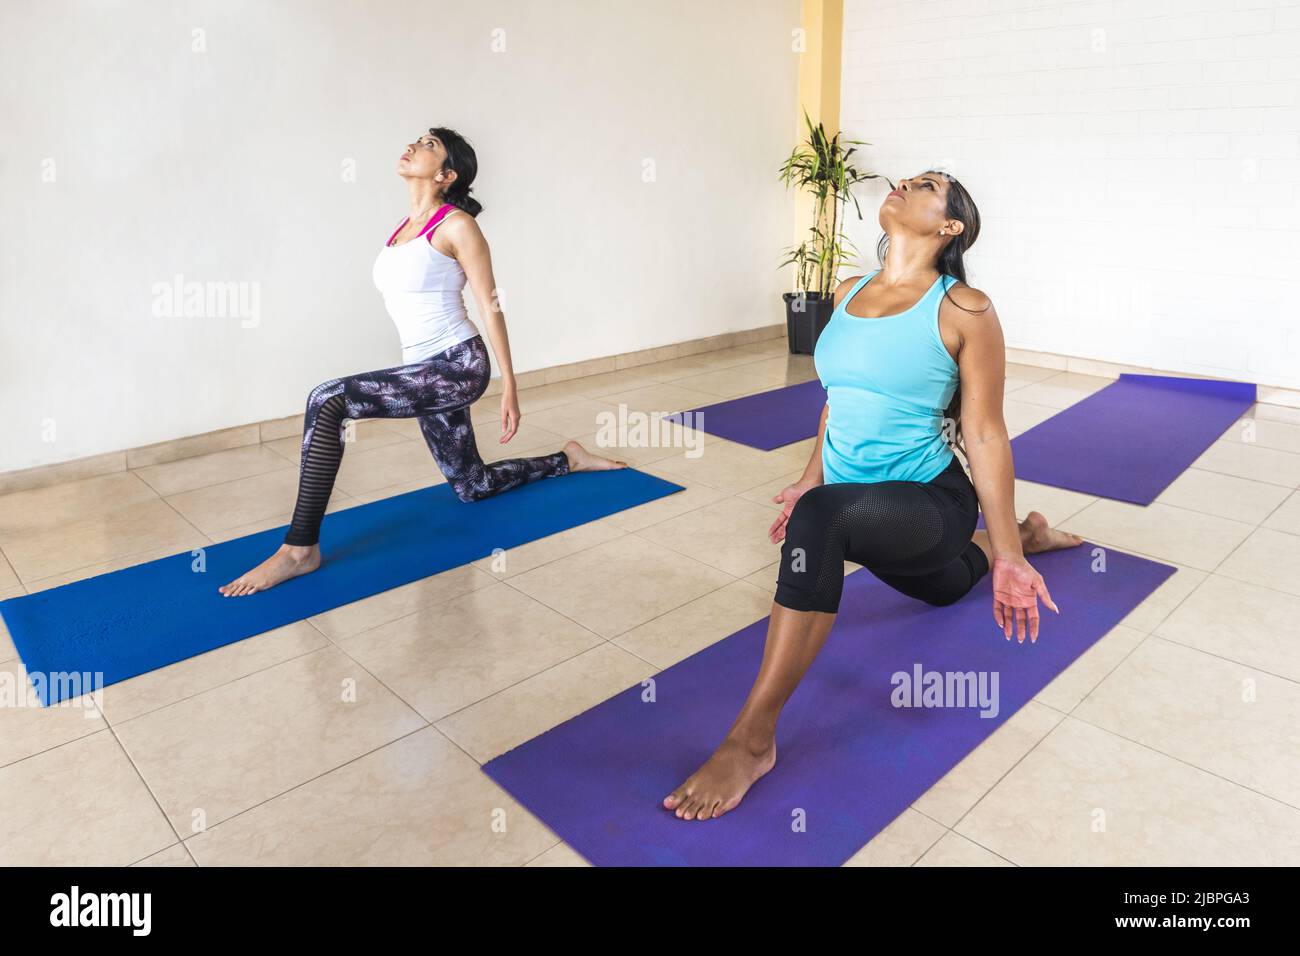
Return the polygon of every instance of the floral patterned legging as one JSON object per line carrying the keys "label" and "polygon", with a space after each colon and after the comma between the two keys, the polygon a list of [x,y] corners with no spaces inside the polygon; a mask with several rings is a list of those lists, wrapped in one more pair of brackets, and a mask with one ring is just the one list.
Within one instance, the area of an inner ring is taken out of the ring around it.
{"label": "floral patterned legging", "polygon": [[563,451],[540,457],[508,459],[485,465],[477,449],[468,407],[486,391],[490,374],[489,354],[481,336],[476,335],[422,362],[357,374],[324,382],[310,392],[305,413],[298,495],[292,520],[284,540],[286,544],[307,546],[318,542],[320,526],[343,455],[342,420],[418,417],[420,428],[438,466],[457,496],[468,503],[546,477],[568,474],[568,460]]}

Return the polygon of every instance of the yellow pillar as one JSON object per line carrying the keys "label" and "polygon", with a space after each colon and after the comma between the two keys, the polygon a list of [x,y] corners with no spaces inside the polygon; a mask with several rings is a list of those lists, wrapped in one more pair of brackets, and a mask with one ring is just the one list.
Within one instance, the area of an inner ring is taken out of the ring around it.
{"label": "yellow pillar", "polygon": [[[800,27],[804,30],[805,51],[801,54],[799,74],[799,107],[796,115],[795,138],[791,145],[805,140],[807,132],[804,116],[805,109],[814,124],[822,122],[829,137],[839,131],[842,38],[843,28],[843,0],[802,0]],[[810,197],[800,194],[796,204],[794,239],[796,245],[804,240],[813,222],[813,205]]]}

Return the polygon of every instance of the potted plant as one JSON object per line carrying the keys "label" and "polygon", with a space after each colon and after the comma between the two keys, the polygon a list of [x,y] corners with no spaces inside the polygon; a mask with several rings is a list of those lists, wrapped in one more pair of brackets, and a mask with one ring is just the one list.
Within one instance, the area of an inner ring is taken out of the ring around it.
{"label": "potted plant", "polygon": [[839,267],[859,255],[841,229],[843,207],[851,197],[860,220],[863,216],[851,188],[855,183],[881,177],[856,169],[850,161],[858,146],[870,144],[862,141],[840,139],[840,132],[829,138],[821,122],[814,126],[805,109],[804,116],[808,131],[808,139],[797,146],[780,168],[780,178],[785,184],[810,193],[814,201],[814,220],[807,240],[789,249],[789,255],[781,264],[795,266],[795,291],[783,294],[786,308],[789,351],[794,354],[811,354],[821,332],[829,321],[834,307],[834,293]]}

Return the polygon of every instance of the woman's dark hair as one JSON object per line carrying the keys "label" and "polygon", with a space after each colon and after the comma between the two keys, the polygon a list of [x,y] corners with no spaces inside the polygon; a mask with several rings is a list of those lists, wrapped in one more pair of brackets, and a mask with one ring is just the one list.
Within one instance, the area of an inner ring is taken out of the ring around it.
{"label": "woman's dark hair", "polygon": [[[946,218],[963,222],[963,231],[952,238],[941,248],[936,267],[941,274],[949,275],[966,284],[966,273],[963,256],[976,240],[980,231],[980,215],[975,203],[963,185],[949,174],[940,170],[925,170],[942,176],[948,185],[946,208]],[[961,391],[960,380],[944,413],[945,423],[952,422],[948,444],[959,451],[969,461],[962,439],[960,421]],[[878,242],[876,252],[882,268],[888,251],[888,234],[883,234]],[[949,290],[945,289],[944,296],[968,313],[976,310],[966,309],[950,297]]]}
{"label": "woman's dark hair", "polygon": [[470,195],[472,184],[476,176],[478,166],[475,152],[470,144],[457,132],[448,128],[437,127],[429,129],[430,135],[437,137],[448,153],[442,169],[449,169],[457,173],[457,177],[444,195],[443,200],[475,217],[482,211],[482,204]]}

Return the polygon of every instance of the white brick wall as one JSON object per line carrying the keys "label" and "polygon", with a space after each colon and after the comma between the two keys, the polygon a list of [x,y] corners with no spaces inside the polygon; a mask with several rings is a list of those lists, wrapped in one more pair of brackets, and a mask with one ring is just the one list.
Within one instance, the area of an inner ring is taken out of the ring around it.
{"label": "white brick wall", "polygon": [[[942,162],[968,187],[983,216],[981,237],[966,258],[970,282],[992,296],[1011,347],[1300,388],[1300,0],[845,0],[842,125],[847,136],[867,141],[862,166],[896,180]],[[863,186],[864,221],[851,220],[847,230],[873,269],[878,207],[889,186]]]}

